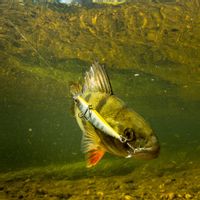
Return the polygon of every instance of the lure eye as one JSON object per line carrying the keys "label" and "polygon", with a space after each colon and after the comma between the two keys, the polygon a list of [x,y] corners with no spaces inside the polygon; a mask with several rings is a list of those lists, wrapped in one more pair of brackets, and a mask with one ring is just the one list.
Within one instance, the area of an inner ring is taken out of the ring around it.
{"label": "lure eye", "polygon": [[131,128],[126,128],[124,131],[124,135],[127,141],[131,141],[136,140],[136,136],[134,130]]}

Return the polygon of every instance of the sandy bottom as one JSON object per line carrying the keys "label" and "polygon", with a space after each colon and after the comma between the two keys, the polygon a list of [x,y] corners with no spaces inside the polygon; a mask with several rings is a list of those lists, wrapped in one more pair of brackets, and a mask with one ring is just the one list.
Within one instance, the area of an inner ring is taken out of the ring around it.
{"label": "sandy bottom", "polygon": [[0,200],[13,200],[17,199],[34,200],[45,199],[45,200],[86,199],[120,199],[124,200],[145,199],[195,199],[200,200],[200,163],[198,162],[177,163],[173,161],[162,163],[157,162],[153,164],[140,163],[134,166],[130,166],[129,163],[116,163],[111,165],[106,163],[106,161],[95,169],[85,169],[82,163],[77,163],[69,165],[55,166],[51,166],[36,168],[31,168],[14,172],[0,173]]}

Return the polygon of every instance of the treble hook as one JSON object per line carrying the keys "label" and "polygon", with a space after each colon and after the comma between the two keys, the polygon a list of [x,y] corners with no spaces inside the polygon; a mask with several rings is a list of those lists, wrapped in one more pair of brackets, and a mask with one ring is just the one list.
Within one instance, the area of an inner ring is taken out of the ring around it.
{"label": "treble hook", "polygon": [[[120,142],[125,143],[129,146],[129,148],[133,150],[134,154],[138,149],[139,148],[135,148],[129,143],[127,138],[121,135],[120,136]],[[140,146],[139,149],[141,149]]]}
{"label": "treble hook", "polygon": [[78,115],[79,118],[84,118],[88,121],[89,120],[86,116],[87,112],[89,112],[89,119],[91,117],[91,113],[90,110],[93,109],[92,105],[88,105],[88,106],[84,113],[82,112],[81,111]]}
{"label": "treble hook", "polygon": [[134,152],[134,154],[136,149],[131,145],[130,144],[128,141],[127,144]]}
{"label": "treble hook", "polygon": [[121,135],[120,134],[120,139],[119,139],[121,143],[126,143],[127,142],[127,138]]}

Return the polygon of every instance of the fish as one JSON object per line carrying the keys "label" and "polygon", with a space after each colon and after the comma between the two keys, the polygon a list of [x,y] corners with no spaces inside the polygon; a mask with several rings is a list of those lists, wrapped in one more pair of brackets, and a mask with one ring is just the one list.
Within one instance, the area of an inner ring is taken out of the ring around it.
{"label": "fish", "polygon": [[75,95],[73,98],[76,103],[76,104],[81,112],[80,113],[79,117],[83,117],[88,121],[95,127],[100,130],[104,133],[105,133],[113,137],[118,139],[122,142],[125,141],[123,137],[116,132],[105,120],[92,106],[93,105],[88,104],[80,95]]}
{"label": "fish", "polygon": [[102,158],[106,152],[119,157],[141,159],[153,159],[158,157],[160,150],[159,140],[147,121],[144,118],[132,109],[128,107],[125,103],[114,94],[109,77],[104,66],[99,64],[98,62],[94,62],[85,74],[83,83],[70,83],[70,92],[74,103],[74,116],[82,132],[82,138],[81,147],[83,152],[86,156],[87,164],[88,168],[96,166]]}

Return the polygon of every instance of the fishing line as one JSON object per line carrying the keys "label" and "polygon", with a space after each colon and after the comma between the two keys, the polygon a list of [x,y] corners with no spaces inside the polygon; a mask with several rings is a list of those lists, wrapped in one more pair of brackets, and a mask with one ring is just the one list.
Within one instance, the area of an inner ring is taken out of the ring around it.
{"label": "fishing line", "polygon": [[32,44],[25,36],[23,33],[22,35],[22,33],[17,26],[12,23],[14,22],[12,22],[8,19],[7,21],[19,34],[24,40],[33,50],[38,55],[41,60],[43,60],[43,61],[47,66],[51,66],[50,65],[47,61],[38,51]]}

